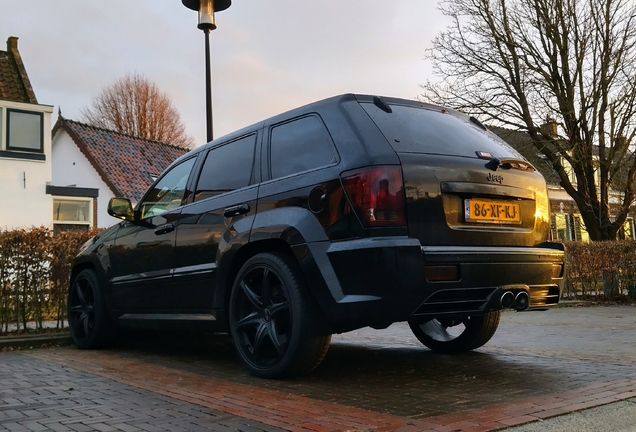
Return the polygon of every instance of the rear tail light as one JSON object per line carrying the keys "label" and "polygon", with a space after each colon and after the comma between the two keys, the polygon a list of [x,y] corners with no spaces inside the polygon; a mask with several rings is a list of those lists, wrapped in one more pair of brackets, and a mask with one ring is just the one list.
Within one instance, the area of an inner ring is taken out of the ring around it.
{"label": "rear tail light", "polygon": [[355,211],[366,226],[372,227],[405,225],[405,203],[401,168],[397,166],[387,166],[385,167],[375,167],[346,172],[342,174],[342,182],[349,201]]}

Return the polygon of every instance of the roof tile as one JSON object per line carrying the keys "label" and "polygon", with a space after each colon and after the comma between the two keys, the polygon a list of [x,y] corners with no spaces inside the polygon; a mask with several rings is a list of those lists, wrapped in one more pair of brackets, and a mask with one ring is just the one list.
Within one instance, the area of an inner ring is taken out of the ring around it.
{"label": "roof tile", "polygon": [[160,174],[176,159],[189,150],[171,145],[145,139],[130,136],[113,131],[95,127],[60,117],[61,126],[66,130],[103,179],[113,190],[115,194],[129,198],[133,201],[139,201],[152,183],[152,177]]}
{"label": "roof tile", "polygon": [[10,37],[7,41],[7,51],[0,51],[0,100],[6,100],[15,102],[32,103],[38,103],[33,91],[28,77],[17,48],[17,37]]}

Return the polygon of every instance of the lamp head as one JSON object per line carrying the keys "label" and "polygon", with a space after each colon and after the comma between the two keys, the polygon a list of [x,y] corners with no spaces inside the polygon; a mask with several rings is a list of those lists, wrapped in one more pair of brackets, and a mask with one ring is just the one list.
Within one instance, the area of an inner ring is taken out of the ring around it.
{"label": "lamp head", "polygon": [[223,11],[231,6],[231,0],[182,0],[183,5],[192,10],[198,11],[199,15],[198,23],[197,27],[202,30],[212,30],[216,29],[216,26],[213,13]]}

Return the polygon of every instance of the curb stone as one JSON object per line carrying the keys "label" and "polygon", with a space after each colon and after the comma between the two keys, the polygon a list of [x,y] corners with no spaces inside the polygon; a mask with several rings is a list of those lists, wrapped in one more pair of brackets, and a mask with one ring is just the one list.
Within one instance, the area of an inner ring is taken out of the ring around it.
{"label": "curb stone", "polygon": [[72,341],[70,333],[65,332],[61,333],[42,334],[30,335],[8,336],[0,337],[0,349],[9,348],[39,347],[43,345],[71,345]]}

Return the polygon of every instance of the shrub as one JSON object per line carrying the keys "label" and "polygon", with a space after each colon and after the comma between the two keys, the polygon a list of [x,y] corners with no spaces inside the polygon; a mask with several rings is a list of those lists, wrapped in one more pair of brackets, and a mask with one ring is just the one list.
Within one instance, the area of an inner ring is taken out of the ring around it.
{"label": "shrub", "polygon": [[629,296],[636,301],[636,241],[620,241],[595,242],[589,243],[567,242],[566,283],[563,295],[567,297],[581,296],[602,296],[606,297]]}
{"label": "shrub", "polygon": [[11,324],[15,325],[17,331],[26,330],[27,322],[35,322],[36,328],[42,331],[44,320],[55,320],[57,329],[63,327],[66,316],[66,298],[72,261],[80,246],[90,238],[99,232],[99,230],[77,230],[62,232],[54,235],[52,231],[44,227],[35,227],[28,229],[19,229],[10,231],[0,230],[0,332],[7,333]]}

